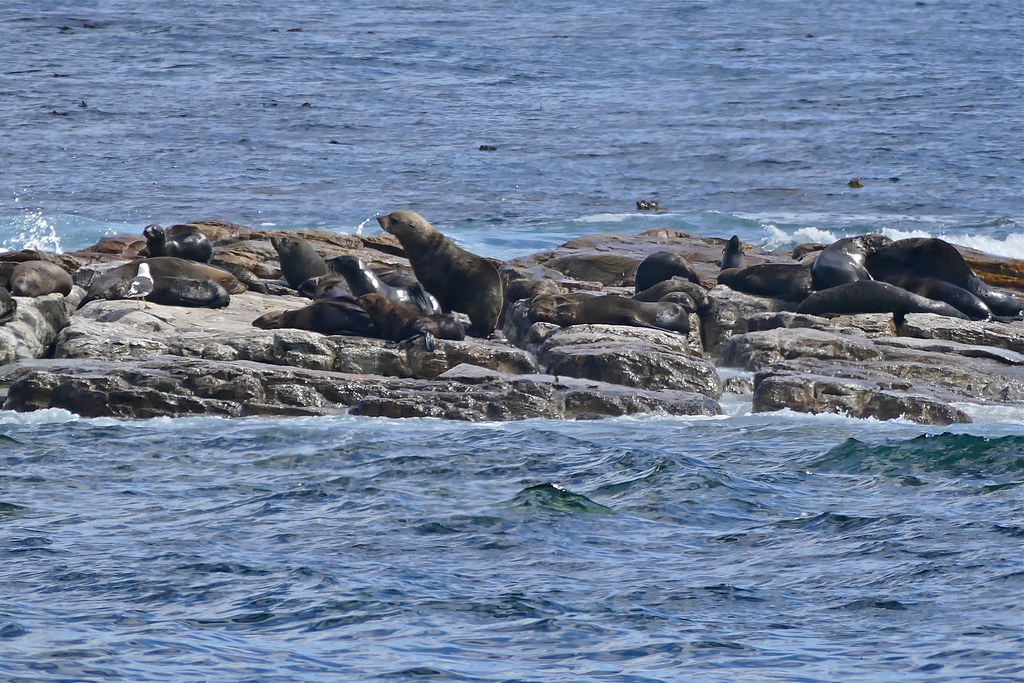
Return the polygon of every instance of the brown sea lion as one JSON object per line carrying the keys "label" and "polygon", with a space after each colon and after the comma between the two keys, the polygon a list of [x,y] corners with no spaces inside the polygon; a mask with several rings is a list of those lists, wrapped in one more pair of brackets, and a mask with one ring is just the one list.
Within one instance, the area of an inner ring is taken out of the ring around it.
{"label": "brown sea lion", "polygon": [[801,264],[779,263],[754,264],[746,268],[722,270],[717,277],[717,282],[737,291],[760,296],[773,297],[791,301],[803,301],[812,291],[812,273],[810,268]]}
{"label": "brown sea lion", "polygon": [[814,315],[872,313],[893,313],[898,323],[907,313],[933,313],[963,319],[969,319],[965,315],[947,303],[923,297],[891,284],[876,280],[858,280],[815,292],[802,301],[796,309],[797,313]]}
{"label": "brown sea lion", "polygon": [[24,261],[17,264],[11,272],[8,286],[13,296],[37,297],[57,292],[65,296],[69,294],[73,285],[72,277],[65,269],[54,263],[46,261]]}
{"label": "brown sea lion", "polygon": [[327,274],[328,268],[324,260],[316,251],[308,241],[296,235],[275,235],[270,238],[272,244],[278,253],[282,272],[289,286],[297,290],[306,280]]}
{"label": "brown sea lion", "polygon": [[657,283],[675,276],[681,277],[700,285],[700,281],[692,265],[684,256],[678,253],[669,251],[658,251],[647,256],[637,267],[635,275],[635,292],[638,293],[648,289]]}
{"label": "brown sea lion", "polygon": [[450,314],[424,314],[417,310],[413,310],[379,293],[369,293],[358,297],[358,303],[367,313],[374,326],[373,335],[393,341],[404,341],[421,336],[425,338],[428,349],[433,350],[433,339],[464,340],[465,330],[462,324]]}
{"label": "brown sea lion", "polygon": [[171,230],[166,230],[159,225],[154,224],[144,228],[143,235],[146,239],[148,256],[152,257],[165,256],[176,257],[203,263],[209,262],[212,254],[212,244],[207,236],[193,226],[183,225],[172,226]]}
{"label": "brown sea lion", "polygon": [[366,311],[352,298],[320,299],[302,308],[283,311],[274,311],[263,315],[253,321],[252,325],[264,329],[273,329],[290,328],[308,330],[330,335],[375,336],[374,327]]}
{"label": "brown sea lion", "polygon": [[610,324],[661,329],[686,334],[690,329],[689,314],[683,304],[668,302],[645,302],[617,295],[593,295],[577,292],[568,294],[544,295],[536,298],[531,302],[527,315],[531,322],[550,322],[563,327],[582,324]]}
{"label": "brown sea lion", "polygon": [[400,305],[420,312],[425,315],[442,314],[441,306],[437,299],[425,290],[422,284],[417,282],[407,287],[395,287],[388,284],[364,262],[354,255],[341,255],[330,260],[329,268],[338,273],[345,279],[352,294],[356,298],[373,293],[380,294]]}
{"label": "brown sea lion", "polygon": [[[146,259],[154,284],[153,292],[146,297],[147,301],[165,305],[220,308],[229,304],[229,295],[245,291],[245,286],[230,273],[212,266],[174,257],[155,257]],[[125,299],[132,280],[138,272],[138,262],[132,262],[113,268],[95,279],[91,284],[79,307],[97,299]]]}
{"label": "brown sea lion", "polygon": [[632,298],[639,301],[650,302],[662,301],[672,293],[685,293],[696,305],[699,311],[705,309],[709,303],[706,290],[700,285],[696,284],[677,276],[673,276],[656,284],[651,287],[636,294]]}
{"label": "brown sea lion", "polygon": [[491,261],[461,248],[437,230],[421,216],[411,211],[396,211],[388,215],[376,218],[382,229],[398,238],[417,278],[428,292],[438,299],[444,311],[459,311],[469,316],[471,323],[469,333],[485,338],[496,329],[503,307],[503,284],[497,269]]}

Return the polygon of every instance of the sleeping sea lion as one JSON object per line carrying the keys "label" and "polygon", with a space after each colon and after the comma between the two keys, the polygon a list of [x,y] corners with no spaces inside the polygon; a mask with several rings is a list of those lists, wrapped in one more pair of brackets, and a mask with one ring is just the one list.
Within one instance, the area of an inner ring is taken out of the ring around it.
{"label": "sleeping sea lion", "polygon": [[727,269],[720,272],[716,281],[736,291],[760,296],[773,297],[791,301],[801,301],[812,292],[812,269],[802,264],[777,263],[756,264],[742,269]]}
{"label": "sleeping sea lion", "polygon": [[275,235],[270,238],[272,244],[278,253],[282,272],[290,287],[297,290],[307,279],[324,275],[329,271],[325,262],[308,241],[296,235]]}
{"label": "sleeping sea lion", "polygon": [[373,324],[375,336],[393,341],[405,341],[422,335],[429,350],[433,350],[433,339],[463,340],[465,336],[465,327],[451,314],[424,314],[420,311],[411,309],[381,294],[369,293],[358,297],[358,303],[366,312]]}
{"label": "sleeping sea lion", "polygon": [[212,253],[212,245],[208,237],[193,226],[185,225],[172,226],[170,230],[166,230],[159,225],[154,224],[144,228],[143,235],[146,239],[149,257],[170,256],[203,263],[210,261]]}
{"label": "sleeping sea lion", "polygon": [[[219,308],[228,305],[231,295],[245,291],[245,287],[230,273],[212,266],[174,257],[155,257],[146,259],[154,284],[153,292],[146,296],[147,301],[164,305]],[[125,299],[132,280],[138,272],[138,262],[132,262],[114,268],[94,279],[78,308],[96,299]]]}
{"label": "sleeping sea lion", "polygon": [[797,313],[815,315],[834,314],[881,313],[893,313],[898,323],[907,313],[933,313],[966,320],[968,317],[947,303],[923,297],[891,284],[875,280],[858,280],[815,292],[802,301],[796,309]]}
{"label": "sleeping sea lion", "polygon": [[992,312],[986,304],[981,299],[962,288],[945,281],[934,278],[926,278],[906,276],[884,278],[885,281],[919,295],[933,300],[944,301],[963,313],[973,320],[986,320],[992,318]]}
{"label": "sleeping sea lion", "polygon": [[610,324],[661,329],[686,334],[690,329],[689,314],[684,306],[674,302],[645,302],[616,295],[591,295],[577,292],[569,294],[546,295],[535,298],[531,303],[527,314],[530,322],[550,322],[563,327],[582,324]]}
{"label": "sleeping sea lion", "polygon": [[65,296],[69,294],[73,285],[72,277],[65,269],[54,263],[46,261],[24,261],[17,264],[12,270],[8,284],[9,289],[14,296],[37,297],[57,292]]}
{"label": "sleeping sea lion", "polygon": [[486,337],[496,329],[503,307],[503,284],[497,269],[491,261],[461,248],[434,228],[431,224],[415,212],[402,210],[376,218],[382,229],[398,238],[417,278],[426,290],[435,297],[445,311],[459,311],[469,316],[471,323],[469,332],[476,336]]}
{"label": "sleeping sea lion", "polygon": [[380,294],[400,305],[420,312],[425,315],[441,314],[442,310],[439,301],[425,290],[422,284],[417,282],[408,287],[394,287],[384,282],[382,278],[357,257],[353,255],[342,255],[331,259],[328,263],[330,269],[338,273],[345,279],[352,294],[356,298],[373,293]]}
{"label": "sleeping sea lion", "polygon": [[658,251],[647,256],[637,267],[635,275],[635,292],[638,293],[650,288],[657,283],[675,276],[682,277],[696,284],[700,284],[700,280],[690,262],[681,254],[669,251]]}
{"label": "sleeping sea lion", "polygon": [[319,300],[299,309],[271,312],[263,315],[253,321],[252,325],[264,329],[273,329],[290,328],[308,330],[330,335],[374,336],[374,327],[367,313],[354,299],[344,298]]}

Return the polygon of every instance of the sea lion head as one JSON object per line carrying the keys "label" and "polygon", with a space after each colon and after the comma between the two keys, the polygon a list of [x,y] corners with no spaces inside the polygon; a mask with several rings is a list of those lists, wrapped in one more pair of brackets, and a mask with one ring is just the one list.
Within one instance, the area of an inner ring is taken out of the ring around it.
{"label": "sea lion head", "polygon": [[378,216],[377,221],[383,230],[398,237],[400,241],[406,236],[430,234],[436,231],[428,221],[415,212],[407,210],[399,210],[384,216]]}
{"label": "sea lion head", "polygon": [[259,317],[252,322],[253,326],[263,329],[280,329],[283,317],[286,311],[272,311]]}

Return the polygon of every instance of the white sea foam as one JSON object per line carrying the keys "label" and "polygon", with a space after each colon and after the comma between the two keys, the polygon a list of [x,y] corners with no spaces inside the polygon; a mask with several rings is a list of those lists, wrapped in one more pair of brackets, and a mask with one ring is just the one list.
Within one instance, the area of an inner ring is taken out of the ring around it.
{"label": "white sea foam", "polygon": [[0,411],[0,425],[8,424],[23,425],[56,424],[61,424],[80,421],[82,418],[76,414],[63,409],[51,408],[28,412]]}
{"label": "white sea foam", "polygon": [[15,233],[0,244],[0,253],[16,250],[33,249],[58,253],[63,253],[61,241],[57,233],[57,226],[51,218],[44,215],[42,211],[36,210],[15,216],[9,225],[5,226],[1,233]]}

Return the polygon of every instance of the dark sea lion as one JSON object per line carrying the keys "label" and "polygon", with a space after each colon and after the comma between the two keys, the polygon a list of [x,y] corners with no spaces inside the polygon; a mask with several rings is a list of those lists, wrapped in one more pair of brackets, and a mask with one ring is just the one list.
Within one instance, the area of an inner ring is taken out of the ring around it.
{"label": "dark sea lion", "polygon": [[535,298],[531,303],[527,315],[531,322],[550,322],[563,327],[582,324],[610,324],[661,329],[685,334],[690,330],[689,314],[682,304],[667,302],[645,302],[616,295],[592,295],[581,293],[546,295]]}
{"label": "dark sea lion", "polygon": [[273,329],[290,328],[307,330],[330,335],[374,336],[374,327],[366,311],[352,298],[321,299],[299,309],[280,311],[274,311],[263,315],[253,321],[252,325],[264,329]]}
{"label": "dark sea lion", "polygon": [[38,297],[57,292],[65,296],[69,294],[73,285],[72,277],[66,270],[57,264],[46,261],[24,261],[17,264],[12,271],[9,279],[8,286],[14,296]]}
{"label": "dark sea lion", "polygon": [[388,284],[366,264],[354,255],[342,255],[331,259],[328,265],[330,269],[340,274],[346,281],[353,296],[357,298],[367,294],[379,294],[404,307],[416,310],[425,315],[441,314],[442,310],[439,301],[425,290],[422,284],[416,283],[408,287],[395,287]]}
{"label": "dark sea lion", "polygon": [[315,300],[346,297],[355,298],[345,278],[340,275],[329,275],[311,278],[303,282],[297,290],[302,295]]}
{"label": "dark sea lion", "polygon": [[417,278],[427,291],[437,299],[443,310],[463,312],[470,317],[470,333],[482,337],[490,335],[497,327],[503,307],[503,285],[499,272],[491,261],[461,248],[438,231],[419,215],[410,211],[398,211],[376,218],[382,229],[398,238]]}
{"label": "dark sea lion", "polygon": [[700,285],[693,283],[678,276],[674,276],[636,294],[632,298],[639,301],[654,302],[665,300],[667,296],[676,293],[685,293],[695,304],[700,311],[706,308],[709,303],[706,290]]}
{"label": "dark sea lion", "polygon": [[801,301],[812,292],[812,277],[811,268],[800,264],[778,263],[768,263],[766,264],[757,264],[741,269],[727,269],[720,272],[717,278],[718,283],[725,285],[736,291],[761,296],[778,298],[790,301]]}
{"label": "dark sea lion", "polygon": [[143,235],[146,239],[148,255],[152,257],[166,256],[182,258],[188,260],[205,263],[210,260],[212,253],[212,245],[208,237],[197,229],[191,226],[183,225],[173,226],[170,232],[158,225],[153,224],[144,228]]}
{"label": "dark sea lion", "polygon": [[[147,301],[165,305],[218,308],[228,305],[230,299],[229,295],[245,291],[245,287],[230,273],[212,266],[174,257],[153,257],[145,260],[149,267],[154,284],[153,292],[146,297]],[[96,278],[91,284],[79,307],[97,299],[125,299],[132,280],[138,272],[138,262],[116,267]]]}
{"label": "dark sea lion", "polygon": [[381,294],[369,293],[358,297],[358,303],[366,312],[373,323],[375,336],[393,341],[405,341],[418,336],[424,337],[429,350],[433,350],[433,339],[463,340],[465,336],[465,327],[451,314],[424,314],[420,311],[411,309]]}
{"label": "dark sea lion", "polygon": [[296,235],[273,235],[270,242],[278,252],[282,273],[290,286],[297,290],[306,280],[327,274],[328,268],[324,260],[316,251],[308,241]]}
{"label": "dark sea lion", "polygon": [[873,278],[864,264],[868,255],[892,243],[892,239],[876,234],[871,234],[840,239],[825,247],[817,256],[812,267],[812,285],[814,289],[819,290],[858,280],[869,280]]}
{"label": "dark sea lion", "polygon": [[891,284],[875,280],[859,280],[811,293],[796,309],[796,313],[813,315],[834,314],[882,313],[893,313],[898,322],[908,313],[933,313],[961,319],[969,319],[965,315],[947,303],[923,297]]}
{"label": "dark sea lion", "polygon": [[700,280],[691,264],[683,255],[669,251],[658,251],[647,256],[637,267],[635,275],[635,292],[638,293],[648,289],[657,283],[675,276],[681,277],[700,285]]}
{"label": "dark sea lion", "polygon": [[963,313],[973,320],[985,320],[992,318],[992,312],[986,304],[981,299],[962,288],[940,279],[904,276],[883,279],[887,282],[919,295],[935,300],[944,301]]}
{"label": "dark sea lion", "polygon": [[504,299],[508,302],[513,302],[523,299],[532,299],[537,296],[548,294],[556,294],[564,291],[555,281],[546,278],[524,277],[519,277],[508,282],[505,286]]}
{"label": "dark sea lion", "polygon": [[983,301],[995,315],[1014,317],[1024,313],[1024,303],[1009,294],[997,290],[986,284],[977,276],[954,246],[939,238],[909,238],[892,243],[868,255],[866,266],[875,278],[885,280],[903,276],[939,279],[961,288]]}
{"label": "dark sea lion", "polygon": [[734,269],[746,268],[746,260],[742,248],[742,244],[737,235],[733,235],[727,243],[723,251],[721,262],[720,270]]}
{"label": "dark sea lion", "polygon": [[0,324],[6,323],[13,318],[17,308],[17,301],[10,295],[6,289],[0,288]]}

